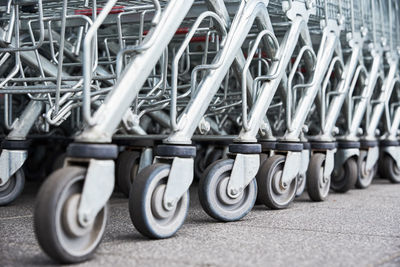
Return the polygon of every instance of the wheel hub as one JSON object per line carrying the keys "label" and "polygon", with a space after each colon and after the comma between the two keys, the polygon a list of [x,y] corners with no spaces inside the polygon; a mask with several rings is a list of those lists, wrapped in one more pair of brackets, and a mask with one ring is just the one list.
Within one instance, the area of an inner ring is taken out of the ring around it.
{"label": "wheel hub", "polygon": [[367,170],[366,165],[367,167],[366,160],[363,160],[361,168],[362,172],[360,173],[362,173],[361,178],[365,178],[369,176],[371,174],[372,170]]}
{"label": "wheel hub", "polygon": [[228,189],[229,177],[224,177],[218,184],[217,191],[218,197],[222,202],[229,205],[233,205],[239,202],[241,198],[243,195],[243,191],[239,192],[238,192],[235,194],[229,194],[233,192],[228,192]]}
{"label": "wheel hub", "polygon": [[63,210],[63,225],[67,233],[75,237],[79,237],[83,236],[87,234],[91,231],[93,223],[88,224],[87,226],[83,226],[79,223],[78,216],[78,211],[79,203],[81,195],[79,194],[75,194],[68,198],[68,199],[65,203]]}
{"label": "wheel hub", "polygon": [[335,170],[333,174],[334,174],[333,177],[335,178],[332,180],[336,182],[334,183],[339,183],[343,181],[345,178],[345,170],[343,164],[339,170]]}
{"label": "wheel hub", "polygon": [[272,186],[275,193],[280,195],[284,194],[287,188],[287,186],[285,187],[282,182],[283,171],[282,170],[278,170],[273,176],[273,179]]}
{"label": "wheel hub", "polygon": [[9,179],[4,185],[0,186],[0,193],[8,190],[9,186],[11,182],[11,179]]}
{"label": "wheel hub", "polygon": [[298,178],[298,184],[302,185],[304,181],[304,176],[303,175],[299,175]]}
{"label": "wheel hub", "polygon": [[164,206],[164,201],[163,199],[166,187],[166,185],[165,184],[161,184],[154,190],[151,201],[151,205],[154,216],[160,219],[164,219],[168,218],[173,215],[176,205],[177,204],[173,204],[169,206],[168,207],[166,202]]}
{"label": "wheel hub", "polygon": [[323,175],[323,171],[322,174],[322,184],[324,185],[328,182],[328,178]]}
{"label": "wheel hub", "polygon": [[319,187],[323,196],[326,197],[329,192],[330,184],[330,177],[325,177],[324,174],[324,169],[322,166],[320,169],[320,182]]}
{"label": "wheel hub", "polygon": [[320,184],[320,188],[324,188],[326,186],[328,179],[323,175],[323,171],[320,177],[320,182],[321,180]]}

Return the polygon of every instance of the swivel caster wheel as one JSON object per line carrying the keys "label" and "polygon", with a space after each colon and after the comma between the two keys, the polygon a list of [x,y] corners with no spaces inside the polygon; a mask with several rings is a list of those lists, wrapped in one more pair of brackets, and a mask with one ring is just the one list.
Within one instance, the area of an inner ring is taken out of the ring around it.
{"label": "swivel caster wheel", "polygon": [[198,189],[198,193],[201,205],[208,215],[217,220],[225,222],[235,221],[239,220],[249,213],[255,203],[257,195],[257,186],[256,179],[253,179],[247,187],[241,192],[234,194],[228,194],[228,186],[229,180],[234,163],[234,159],[222,159],[210,165],[205,172],[200,182]]}
{"label": "swivel caster wheel", "polygon": [[284,185],[282,182],[282,178],[286,157],[282,155],[276,155],[267,159],[262,165],[259,171],[259,175],[257,177],[257,181],[259,193],[259,197],[260,201],[267,206],[272,209],[282,209],[287,208],[294,198],[296,194],[297,184],[297,178],[292,180],[290,184]]}
{"label": "swivel caster wheel", "polygon": [[138,173],[140,159],[141,153],[138,151],[127,151],[122,152],[119,156],[116,165],[116,182],[119,188],[123,194],[127,197],[129,197],[129,195],[132,183]]}
{"label": "swivel caster wheel", "polygon": [[164,204],[163,199],[171,166],[167,164],[156,163],[145,168],[140,172],[134,180],[131,189],[129,200],[129,212],[133,224],[138,231],[145,236],[156,239],[167,238],[173,236],[181,227],[185,220],[189,206],[189,190],[184,194],[179,201],[169,208]]}
{"label": "swivel caster wheel", "polygon": [[312,201],[323,201],[328,197],[331,181],[330,177],[324,177],[324,163],[326,158],[325,154],[320,153],[316,153],[312,155],[310,160],[310,164],[308,168],[307,175],[307,191]]}
{"label": "swivel caster wheel", "polygon": [[376,171],[376,165],[371,169],[370,170],[366,170],[366,164],[367,160],[368,152],[364,150],[362,150],[358,159],[358,173],[357,180],[355,186],[360,189],[365,189],[369,187],[375,175]]}
{"label": "swivel caster wheel", "polygon": [[300,197],[304,192],[306,187],[306,175],[304,174],[299,174],[297,178],[297,184],[296,197]]}
{"label": "swivel caster wheel", "polygon": [[20,195],[23,190],[25,182],[25,177],[23,169],[21,167],[16,173],[12,175],[8,181],[2,186],[0,186],[0,206],[6,205],[12,202]]}
{"label": "swivel caster wheel", "polygon": [[99,212],[93,222],[88,225],[82,225],[78,220],[78,209],[82,190],[86,173],[86,169],[81,167],[64,167],[51,174],[49,178],[43,184],[38,193],[34,213],[34,226],[35,234],[40,246],[48,256],[61,263],[75,263],[82,262],[91,258],[99,245],[102,239],[106,225],[108,210],[106,206]]}
{"label": "swivel caster wheel", "polygon": [[385,154],[382,159],[381,165],[382,163],[382,168],[384,171],[384,178],[390,179],[389,180],[393,183],[400,183],[400,169],[397,165],[394,159],[389,155]]}
{"label": "swivel caster wheel", "polygon": [[331,183],[331,187],[335,192],[344,193],[345,193],[351,189],[355,184],[357,180],[358,173],[357,160],[354,158],[350,158],[345,161],[340,169],[333,172]]}

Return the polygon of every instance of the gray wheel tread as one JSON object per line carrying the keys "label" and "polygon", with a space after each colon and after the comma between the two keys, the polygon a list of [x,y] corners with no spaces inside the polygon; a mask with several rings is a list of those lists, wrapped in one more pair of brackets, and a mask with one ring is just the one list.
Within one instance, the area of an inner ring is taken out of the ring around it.
{"label": "gray wheel tread", "polygon": [[207,168],[202,177],[199,184],[198,190],[198,194],[201,205],[206,213],[213,218],[219,221],[227,222],[236,221],[241,219],[249,213],[254,205],[257,194],[257,186],[255,178],[248,186],[252,186],[256,188],[254,190],[255,192],[254,197],[250,198],[250,201],[245,203],[249,205],[248,207],[235,215],[229,216],[225,214],[221,214],[212,206],[217,204],[212,203],[209,196],[211,192],[210,184],[212,183],[211,177],[215,177],[211,173],[218,171],[222,167],[226,165],[233,165],[234,161],[233,159],[222,159],[213,163]]}
{"label": "gray wheel tread", "polygon": [[284,205],[279,204],[274,201],[270,191],[268,189],[269,180],[272,179],[271,171],[275,169],[278,165],[284,163],[287,158],[283,155],[274,155],[266,160],[262,165],[257,176],[258,189],[259,195],[259,199],[263,204],[272,209],[284,209],[288,207],[292,203],[295,196],[295,191],[288,204]]}
{"label": "gray wheel tread", "polygon": [[354,187],[357,180],[358,174],[358,169],[357,160],[353,157],[346,160],[343,165],[344,171],[344,181],[340,183],[335,183],[334,179],[333,178],[331,182],[332,184],[332,189],[336,192],[341,193],[345,193],[347,192]]}
{"label": "gray wheel tread", "polygon": [[[179,228],[180,228],[184,221],[177,227],[177,229],[167,236],[160,236],[157,232],[153,231],[152,227],[146,218],[145,203],[144,199],[145,199],[148,192],[147,188],[151,185],[152,180],[159,172],[164,170],[170,168],[170,164],[156,163],[143,169],[137,176],[133,182],[129,198],[129,211],[132,222],[136,229],[143,235],[149,238],[154,239],[158,239],[167,238],[173,236]],[[185,218],[186,217],[189,204],[189,200],[188,199]],[[189,190],[184,194],[187,194],[187,198],[189,199]]]}
{"label": "gray wheel tread", "polygon": [[54,221],[57,205],[65,186],[69,183],[70,179],[81,175],[85,175],[86,169],[82,167],[66,167],[53,172],[39,190],[36,201],[34,215],[34,228],[37,240],[42,248],[46,253],[48,255],[55,260],[62,263],[73,263],[80,262],[91,259],[97,247],[101,242],[98,243],[96,247],[88,254],[78,257],[70,256],[63,248],[56,237],[56,227]]}
{"label": "gray wheel tread", "polygon": [[[117,166],[117,177],[116,181],[121,192],[127,197],[129,197],[129,195],[131,187],[131,179],[132,169],[141,155],[139,151],[125,151],[120,154],[120,155],[118,159]],[[133,179],[135,178],[134,176]]]}
{"label": "gray wheel tread", "polygon": [[306,178],[307,186],[307,191],[311,200],[316,201],[323,201],[327,198],[323,196],[322,195],[319,186],[320,172],[320,168],[322,168],[325,160],[325,155],[320,153],[317,153],[312,156],[310,160],[310,164],[307,171],[307,180]]}

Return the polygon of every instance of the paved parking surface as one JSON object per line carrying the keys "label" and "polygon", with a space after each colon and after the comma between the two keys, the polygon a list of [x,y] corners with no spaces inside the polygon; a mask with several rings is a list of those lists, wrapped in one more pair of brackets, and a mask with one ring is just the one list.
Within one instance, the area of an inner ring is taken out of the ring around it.
{"label": "paved parking surface", "polygon": [[[191,205],[187,221],[175,237],[165,240],[149,240],[141,236],[133,227],[129,217],[127,200],[117,193],[111,199],[111,214],[104,239],[94,259],[81,265],[84,266],[233,266],[400,266],[400,185],[394,185],[384,180],[376,180],[368,190],[353,190],[346,194],[331,194],[327,202],[319,203],[310,202],[306,194],[299,199],[287,210],[275,211],[269,210],[262,206],[256,206],[250,214],[241,221],[233,223],[218,223],[211,219],[201,208],[197,199],[196,188],[192,188]],[[33,232],[32,217],[33,204],[39,185],[35,183],[28,183],[22,196],[12,205],[0,208],[0,266],[43,265],[54,265],[39,248]]]}

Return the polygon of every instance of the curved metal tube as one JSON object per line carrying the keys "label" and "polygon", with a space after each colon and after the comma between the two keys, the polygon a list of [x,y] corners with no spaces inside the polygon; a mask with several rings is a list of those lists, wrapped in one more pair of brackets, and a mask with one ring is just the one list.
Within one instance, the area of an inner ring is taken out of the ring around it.
{"label": "curved metal tube", "polygon": [[[247,74],[249,67],[261,41],[264,36],[270,37],[272,39],[276,49],[280,48],[279,47],[279,43],[273,32],[269,30],[262,30],[258,35],[253,44],[252,48],[249,53],[248,56],[247,60],[242,72],[242,121],[243,127],[247,132],[249,129],[248,121],[247,102]],[[273,74],[268,76],[258,77],[257,81],[265,80],[276,75],[277,74]]]}
{"label": "curved metal tube", "polygon": [[[16,47],[0,48],[0,52],[16,52],[29,51],[36,50],[41,47],[42,44],[44,40],[44,26],[43,13],[43,9],[42,0],[38,0],[38,4],[39,22],[39,38],[38,42],[34,45],[29,47]],[[19,5],[15,5],[16,13],[15,15],[18,16],[19,9]],[[16,22],[16,27],[20,22],[17,16],[15,20]],[[20,28],[16,29],[16,35],[19,35],[19,29]]]}
{"label": "curved metal tube", "polygon": [[[177,77],[178,71],[178,66],[180,59],[200,25],[202,21],[208,17],[211,17],[217,21],[221,27],[220,28],[223,40],[225,40],[227,33],[222,20],[216,13],[210,11],[206,11],[199,16],[186,36],[184,41],[181,45],[179,49],[176,54],[172,64],[171,77],[171,104],[170,108],[171,126],[173,131],[177,131],[178,127],[176,119],[177,115],[176,105],[177,103],[177,87],[178,81]],[[195,90],[193,89],[194,83],[193,79],[196,79],[198,71],[208,69],[216,69],[220,67],[224,59],[223,55],[216,63],[208,65],[199,65],[195,67],[192,73],[191,83],[191,90]]]}
{"label": "curved metal tube", "polygon": [[[292,69],[289,75],[288,80],[288,87],[286,101],[286,118],[287,128],[291,131],[292,131],[291,127],[292,115],[292,82],[295,74],[296,74],[298,66],[303,56],[306,51],[310,53],[313,59],[313,63],[314,63],[313,69],[315,68],[316,60],[316,56],[312,48],[312,47],[306,45],[302,47],[292,67]],[[315,81],[316,80],[312,79],[311,83],[303,85],[305,86],[303,87],[312,87],[315,83]]]}

